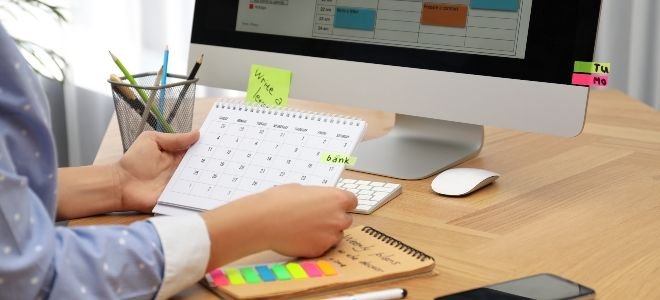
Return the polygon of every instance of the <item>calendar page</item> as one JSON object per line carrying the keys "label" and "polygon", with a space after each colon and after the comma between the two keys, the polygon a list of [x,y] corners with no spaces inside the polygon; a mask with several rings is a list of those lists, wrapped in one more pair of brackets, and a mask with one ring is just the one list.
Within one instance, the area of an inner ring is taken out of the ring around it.
{"label": "calendar page", "polygon": [[161,214],[175,214],[212,209],[247,195],[259,192],[274,186],[289,183],[297,183],[308,185],[335,186],[344,169],[344,165],[327,163],[321,159],[323,153],[333,153],[350,155],[360,140],[366,126],[364,121],[345,117],[275,108],[267,108],[220,101],[215,103],[200,130],[201,136],[199,141],[189,149],[159,199],[153,212]]}

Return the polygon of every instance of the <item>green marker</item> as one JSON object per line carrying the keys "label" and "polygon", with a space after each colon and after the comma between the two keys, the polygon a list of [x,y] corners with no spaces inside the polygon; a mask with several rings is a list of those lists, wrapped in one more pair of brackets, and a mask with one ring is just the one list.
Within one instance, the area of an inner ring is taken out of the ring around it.
{"label": "green marker", "polygon": [[[164,118],[159,110],[154,106],[149,107],[151,112],[155,115],[158,120],[158,122],[164,126],[165,132],[172,133],[176,132],[171,126]],[[129,82],[133,85],[138,85],[137,81],[133,77],[124,66],[119,59],[110,52],[109,52],[113,60]],[[145,92],[141,89],[136,89],[146,106],[148,103],[148,97]],[[166,74],[162,75],[166,77]]]}

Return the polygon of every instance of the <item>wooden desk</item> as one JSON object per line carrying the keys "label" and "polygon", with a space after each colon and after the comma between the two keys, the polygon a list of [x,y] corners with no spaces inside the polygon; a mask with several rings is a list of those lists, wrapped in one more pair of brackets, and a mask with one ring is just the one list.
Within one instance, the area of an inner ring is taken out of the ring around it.
{"label": "wooden desk", "polygon": [[[591,94],[586,126],[580,137],[568,139],[487,127],[484,148],[479,156],[461,165],[488,169],[501,173],[502,177],[493,185],[466,198],[449,198],[436,195],[430,191],[430,179],[418,181],[395,181],[403,184],[403,194],[369,216],[355,215],[355,223],[373,226],[419,248],[435,257],[437,276],[383,284],[379,287],[406,287],[411,299],[427,299],[440,295],[541,272],[556,273],[596,289],[599,299],[651,299],[660,296],[660,113],[616,91],[596,91]],[[119,158],[122,150],[114,119],[104,139],[95,163],[109,162]],[[391,126],[393,118],[387,114],[356,111],[368,119],[371,137],[381,134]],[[74,221],[75,225],[110,223],[127,223],[146,216],[104,216]],[[193,287],[180,294],[186,299],[213,299],[212,295],[201,287]],[[210,101],[199,101],[196,106],[197,128],[210,106]],[[292,105],[319,110],[337,109],[327,105],[294,101]],[[345,178],[383,179],[376,176],[347,171]],[[351,291],[371,290],[372,286]]]}

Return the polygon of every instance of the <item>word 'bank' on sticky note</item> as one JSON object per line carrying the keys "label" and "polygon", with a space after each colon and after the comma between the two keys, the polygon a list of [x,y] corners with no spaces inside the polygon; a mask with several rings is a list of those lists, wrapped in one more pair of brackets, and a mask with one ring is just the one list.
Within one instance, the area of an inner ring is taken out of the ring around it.
{"label": "word 'bank' on sticky note", "polygon": [[357,160],[357,157],[344,154],[337,153],[323,152],[320,156],[320,162],[328,164],[340,164],[345,165],[354,166]]}
{"label": "word 'bank' on sticky note", "polygon": [[600,74],[609,74],[611,70],[611,63],[595,62],[591,62],[575,61],[574,66],[574,72],[577,73]]}
{"label": "word 'bank' on sticky note", "polygon": [[290,91],[292,76],[292,71],[259,65],[252,65],[251,67],[246,95],[246,99],[248,103],[270,106],[286,107],[288,103],[288,98]]}

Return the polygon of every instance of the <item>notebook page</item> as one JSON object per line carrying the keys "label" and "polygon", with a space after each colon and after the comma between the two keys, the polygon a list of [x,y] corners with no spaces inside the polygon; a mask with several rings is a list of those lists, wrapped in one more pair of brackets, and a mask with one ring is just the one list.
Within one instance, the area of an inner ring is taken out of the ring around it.
{"label": "notebook page", "polygon": [[200,130],[201,134],[200,140],[189,149],[158,201],[154,212],[165,214],[177,214],[176,208],[200,211],[211,209],[247,195],[259,192],[274,186],[289,183],[299,183],[305,185],[335,186],[345,166],[339,164],[328,164],[321,161],[321,154],[328,152],[350,155],[360,140],[366,126],[365,121],[316,113],[249,106],[237,103],[218,102],[212,108]]}

